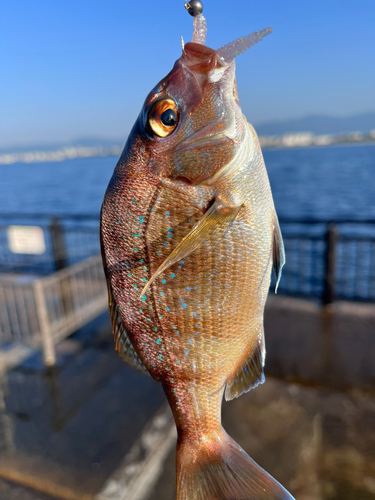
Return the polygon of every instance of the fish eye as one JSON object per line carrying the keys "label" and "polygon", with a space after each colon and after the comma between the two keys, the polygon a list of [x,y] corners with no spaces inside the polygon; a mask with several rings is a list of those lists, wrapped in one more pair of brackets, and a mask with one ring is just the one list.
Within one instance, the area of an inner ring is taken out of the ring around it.
{"label": "fish eye", "polygon": [[171,98],[167,98],[155,102],[147,113],[147,124],[155,135],[163,138],[168,136],[176,129],[179,119],[179,111],[175,102]]}
{"label": "fish eye", "polygon": [[169,127],[175,126],[176,122],[177,122],[177,118],[176,114],[173,109],[169,108],[167,110],[162,113],[161,118],[162,123],[166,126]]}

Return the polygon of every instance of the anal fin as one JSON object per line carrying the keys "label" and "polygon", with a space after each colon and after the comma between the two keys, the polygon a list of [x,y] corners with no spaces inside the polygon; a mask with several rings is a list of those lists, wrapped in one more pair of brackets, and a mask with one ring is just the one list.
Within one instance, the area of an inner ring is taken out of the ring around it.
{"label": "anal fin", "polygon": [[262,330],[257,340],[257,343],[255,348],[250,355],[231,379],[227,381],[225,392],[225,399],[228,401],[236,397],[238,397],[243,393],[248,392],[259,384],[264,383],[265,379],[263,370],[265,361],[265,348],[264,331],[262,326]]}
{"label": "anal fin", "polygon": [[128,336],[119,313],[117,305],[114,299],[110,285],[108,284],[109,310],[115,342],[116,349],[119,353],[122,359],[126,362],[133,368],[149,376],[149,372],[140,359],[133,346]]}

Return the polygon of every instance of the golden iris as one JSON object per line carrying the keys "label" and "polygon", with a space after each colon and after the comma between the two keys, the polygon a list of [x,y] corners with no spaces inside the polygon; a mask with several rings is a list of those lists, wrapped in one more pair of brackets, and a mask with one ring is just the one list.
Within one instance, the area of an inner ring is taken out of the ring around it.
{"label": "golden iris", "polygon": [[177,126],[179,118],[179,114],[177,106],[174,100],[168,98],[162,100],[156,101],[150,109],[148,113],[148,123],[154,134],[160,137],[166,137],[172,133]]}

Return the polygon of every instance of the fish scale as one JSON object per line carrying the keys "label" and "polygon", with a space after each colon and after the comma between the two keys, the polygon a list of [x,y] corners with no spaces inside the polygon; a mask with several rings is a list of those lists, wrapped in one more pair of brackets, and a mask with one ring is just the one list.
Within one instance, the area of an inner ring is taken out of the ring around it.
{"label": "fish scale", "polygon": [[[243,116],[239,106],[234,73],[234,61],[223,60],[214,50],[197,43],[188,43],[170,74],[151,91],[133,128],[105,195],[101,216],[101,237],[104,267],[108,284],[110,309],[117,349],[127,362],[161,382],[174,416],[178,434],[176,463],[177,473],[177,500],[280,500],[293,498],[273,478],[255,464],[221,427],[221,406],[223,395],[230,400],[264,381],[263,368],[265,355],[263,325],[263,313],[270,283],[271,268],[273,263],[279,279],[284,260],[283,246],[266,170],[256,133]],[[168,121],[163,123],[163,113],[168,109]]]}

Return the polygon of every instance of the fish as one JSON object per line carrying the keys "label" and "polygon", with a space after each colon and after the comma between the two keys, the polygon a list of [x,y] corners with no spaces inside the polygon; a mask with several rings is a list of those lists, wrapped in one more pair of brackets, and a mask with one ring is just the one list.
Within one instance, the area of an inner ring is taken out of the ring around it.
{"label": "fish", "polygon": [[176,484],[176,500],[289,500],[294,498],[279,483],[253,461],[221,426],[221,399],[231,400],[264,382],[265,349],[263,315],[273,267],[279,282],[285,259],[284,246],[260,145],[255,130],[247,121],[240,108],[235,76],[235,57],[271,33],[271,28],[253,33],[215,50],[205,45],[206,19],[200,14],[194,18],[193,41],[182,44],[182,54],[168,75],[151,90],[132,129],[105,194],[101,212],[101,247],[109,297],[109,308],[117,351],[127,363],[161,383],[172,411],[177,429]]}

